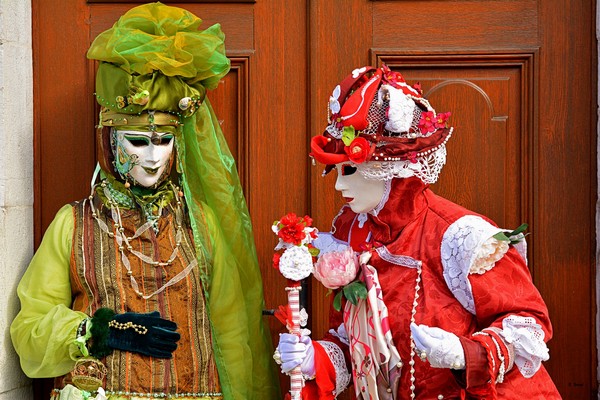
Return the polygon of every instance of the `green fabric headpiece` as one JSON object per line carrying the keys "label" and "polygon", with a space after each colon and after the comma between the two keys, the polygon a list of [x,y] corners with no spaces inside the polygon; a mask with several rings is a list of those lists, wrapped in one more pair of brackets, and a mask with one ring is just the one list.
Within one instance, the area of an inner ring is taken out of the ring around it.
{"label": "green fabric headpiece", "polygon": [[[215,357],[224,400],[274,400],[280,398],[276,368],[271,358],[272,350],[270,336],[262,318],[263,300],[262,281],[253,239],[252,226],[235,164],[209,100],[205,96],[206,90],[215,88],[229,70],[229,61],[226,57],[223,42],[224,36],[217,24],[203,31],[196,30],[202,21],[188,11],[156,2],[136,7],[124,14],[112,28],[100,34],[91,45],[87,57],[100,61],[97,77],[97,100],[103,106],[100,125],[154,129],[158,125],[174,126],[177,169],[193,234],[200,275],[202,280],[211,321]],[[168,116],[176,114],[176,122]]]}
{"label": "green fabric headpiece", "polygon": [[112,28],[100,34],[93,42],[87,54],[88,58],[101,61],[98,69],[96,81],[96,96],[100,105],[114,111],[126,114],[138,114],[146,110],[159,110],[186,116],[193,114],[204,100],[207,89],[214,89],[229,70],[230,62],[225,55],[224,36],[218,23],[202,31],[198,29],[202,20],[186,10],[157,3],[151,3],[131,9],[118,20]]}

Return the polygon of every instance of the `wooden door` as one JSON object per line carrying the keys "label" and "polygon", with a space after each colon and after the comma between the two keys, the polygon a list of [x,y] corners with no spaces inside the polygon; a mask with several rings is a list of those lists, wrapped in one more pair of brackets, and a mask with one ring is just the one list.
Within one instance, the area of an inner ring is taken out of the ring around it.
{"label": "wooden door", "polygon": [[[220,0],[165,2],[188,9],[205,20],[203,28],[220,21],[226,36],[226,50],[232,61],[232,70],[210,96],[236,159],[249,205],[265,286],[266,304],[272,308],[285,302],[284,281],[270,266],[274,239],[269,224],[288,211],[312,215],[318,228],[326,231],[341,202],[333,189],[334,177],[320,177],[321,167],[311,167],[307,155],[310,136],[323,132],[327,100],[335,84],[357,66],[385,63],[404,74],[409,82],[420,81],[435,109],[451,111],[455,133],[448,145],[448,163],[433,190],[460,204],[489,216],[505,227],[515,227],[525,220],[530,224],[529,259],[534,280],[548,304],[555,331],[550,347],[551,360],[546,364],[564,399],[591,399],[596,392],[595,309],[595,170],[596,76],[593,6],[592,0],[553,2],[530,0],[384,0]],[[129,8],[145,1],[93,0],[33,0],[35,143],[35,200],[36,244],[60,205],[87,196],[94,163],[94,64],[84,57],[90,42]],[[319,337],[327,329],[326,292],[317,284],[309,286],[309,310],[314,337]],[[277,321],[270,320],[274,340],[282,328]]]}

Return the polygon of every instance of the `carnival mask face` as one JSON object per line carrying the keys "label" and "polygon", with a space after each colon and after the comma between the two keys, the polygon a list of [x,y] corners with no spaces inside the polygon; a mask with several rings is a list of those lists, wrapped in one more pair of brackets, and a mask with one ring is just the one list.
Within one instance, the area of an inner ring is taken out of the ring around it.
{"label": "carnival mask face", "polygon": [[167,132],[159,132],[124,130],[114,130],[115,167],[120,174],[127,180],[132,180],[135,185],[146,187],[154,187],[162,181],[169,172],[173,153],[174,139],[174,134]]}
{"label": "carnival mask face", "polygon": [[381,180],[374,180],[365,178],[357,169],[357,167],[349,163],[336,164],[337,177],[335,189],[340,192],[354,213],[365,213],[371,211],[377,207],[383,198],[386,187],[385,181]]}

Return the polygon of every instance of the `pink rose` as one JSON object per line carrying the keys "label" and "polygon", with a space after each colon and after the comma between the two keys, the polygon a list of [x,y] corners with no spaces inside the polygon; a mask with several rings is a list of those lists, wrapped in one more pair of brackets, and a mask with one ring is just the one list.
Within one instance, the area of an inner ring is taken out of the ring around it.
{"label": "pink rose", "polygon": [[346,250],[339,252],[334,251],[326,253],[320,256],[314,268],[314,277],[318,280],[326,287],[330,289],[336,289],[346,285],[355,280],[359,267],[358,259],[351,247],[348,247]]}

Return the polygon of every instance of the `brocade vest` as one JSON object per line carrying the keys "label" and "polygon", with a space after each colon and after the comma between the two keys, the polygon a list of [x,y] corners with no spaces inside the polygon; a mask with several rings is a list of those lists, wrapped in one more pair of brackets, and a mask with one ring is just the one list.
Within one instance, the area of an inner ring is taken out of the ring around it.
{"label": "brocade vest", "polygon": [[[73,299],[73,309],[91,315],[99,308],[106,307],[118,313],[132,312],[139,313],[160,312],[161,317],[175,322],[181,337],[171,359],[154,358],[136,353],[116,350],[110,355],[101,360],[107,368],[107,373],[103,386],[109,399],[167,398],[200,399],[222,399],[217,369],[214,358],[210,323],[200,270],[206,267],[206,260],[198,259],[199,264],[183,279],[147,299],[136,294],[133,288],[122,258],[116,239],[103,232],[92,215],[89,199],[72,204],[75,224],[70,266],[70,275]],[[146,263],[129,251],[123,251],[129,261],[132,274],[144,296],[152,294],[189,265],[196,257],[192,233],[186,218],[183,214],[180,219],[185,222],[177,256],[169,266],[154,266]],[[152,229],[146,230],[142,235],[130,241],[131,247],[155,260],[166,261],[171,256],[176,245],[176,222],[175,213],[185,213],[182,209],[177,209],[172,201],[158,221],[158,234]],[[138,228],[145,222],[139,210],[122,209],[121,213],[125,235],[132,237]],[[111,229],[116,229],[109,212],[95,196],[93,201],[99,217]],[[67,375],[55,379],[55,388],[61,388],[71,381]]]}

